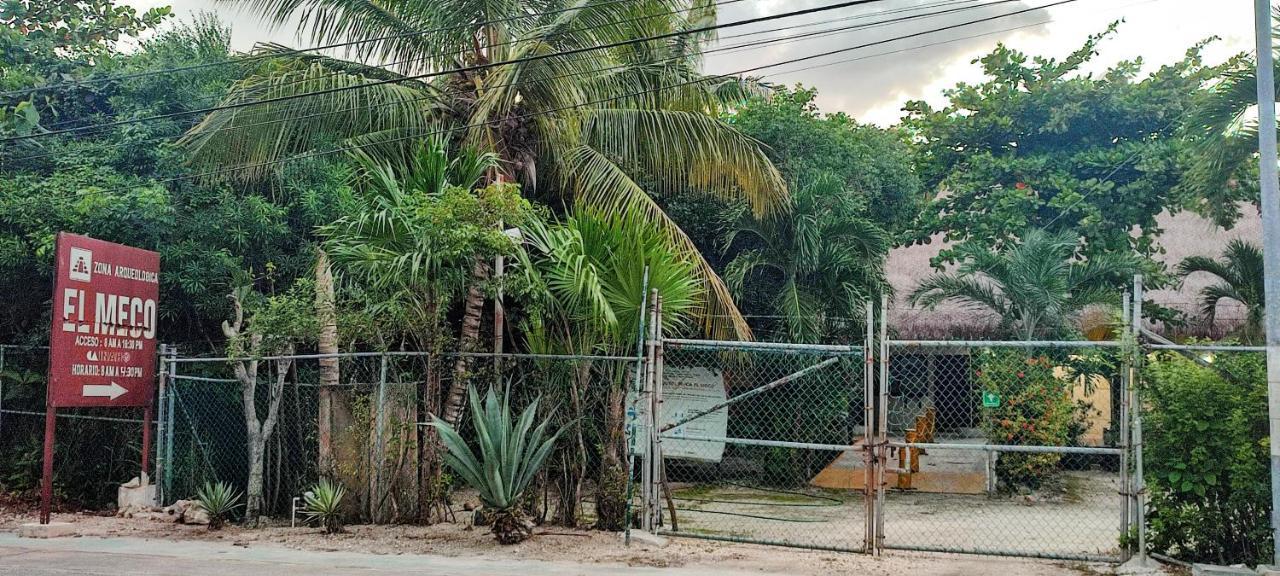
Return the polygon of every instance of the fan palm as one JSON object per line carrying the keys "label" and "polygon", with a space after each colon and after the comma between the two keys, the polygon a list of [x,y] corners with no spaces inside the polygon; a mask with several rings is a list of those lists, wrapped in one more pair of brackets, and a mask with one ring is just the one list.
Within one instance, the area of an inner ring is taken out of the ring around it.
{"label": "fan palm", "polygon": [[1012,331],[1025,340],[1062,336],[1068,331],[1072,319],[1087,306],[1094,304],[1115,304],[1118,293],[1113,287],[1140,269],[1138,258],[1129,253],[1104,253],[1085,260],[1076,260],[1077,238],[1066,232],[1050,233],[1040,229],[1029,229],[1019,243],[994,252],[968,247],[961,248],[962,262],[953,273],[937,273],[923,280],[912,293],[909,300],[912,304],[931,308],[949,300],[971,309],[994,312],[1000,317],[1002,328]]}
{"label": "fan palm", "polygon": [[791,342],[816,343],[834,335],[835,331],[851,328],[845,320],[863,317],[865,303],[889,289],[885,276],[884,263],[890,242],[887,234],[864,216],[867,208],[861,197],[847,193],[841,179],[834,175],[822,175],[807,185],[795,188],[792,211],[763,221],[738,211],[722,241],[727,251],[739,243],[747,247],[728,264],[725,277],[729,286],[741,303],[748,293],[763,294],[769,310],[781,319],[784,337]]}
{"label": "fan palm", "polygon": [[1201,312],[1210,325],[1216,320],[1218,304],[1225,300],[1233,300],[1245,306],[1247,310],[1246,322],[1241,326],[1241,339],[1248,344],[1263,340],[1264,290],[1264,272],[1262,249],[1253,243],[1237,239],[1228,243],[1219,260],[1202,256],[1194,256],[1184,259],[1178,266],[1178,273],[1185,277],[1197,272],[1204,272],[1217,277],[1218,282],[1203,288],[1200,292]]}
{"label": "fan palm", "polygon": [[501,544],[515,544],[532,536],[532,526],[521,517],[518,504],[550,454],[560,433],[548,431],[551,421],[546,417],[534,427],[539,402],[536,398],[513,421],[509,395],[504,395],[501,400],[491,387],[482,403],[474,388],[468,387],[478,453],[472,450],[455,428],[437,417],[429,424],[438,430],[448,451],[444,462],[478,493],[481,503],[494,514],[492,532]]}
{"label": "fan palm", "polygon": [[[291,96],[339,87],[342,91],[214,112],[184,138],[196,162],[214,168],[237,167],[234,176],[249,179],[264,177],[275,161],[340,140],[382,158],[403,157],[404,144],[432,131],[447,130],[466,147],[494,151],[501,161],[496,171],[519,182],[528,195],[637,214],[662,229],[668,245],[696,258],[698,278],[707,292],[706,327],[723,336],[750,334],[726,287],[688,239],[652,199],[650,193],[693,189],[748,203],[758,216],[786,208],[786,186],[757,143],[716,118],[717,111],[755,89],[752,82],[699,75],[700,47],[713,38],[705,32],[566,55],[561,52],[692,29],[715,21],[715,5],[707,0],[515,0],[481,3],[458,0],[371,2],[364,0],[225,0],[249,8],[277,25],[295,17],[314,42],[373,40],[348,48],[347,59],[297,54],[277,45],[260,47],[261,53],[274,54],[233,88],[227,103]],[[414,80],[410,76],[477,66],[484,68]]]}
{"label": "fan palm", "polygon": [[[662,230],[637,214],[603,212],[579,206],[563,222],[551,225],[532,223],[526,229],[528,251],[522,254],[520,265],[534,293],[546,308],[543,314],[531,314],[525,327],[530,349],[536,352],[623,355],[634,354],[640,330],[647,271],[647,286],[662,298],[664,332],[687,331],[690,317],[707,296],[697,276],[698,263],[684,253],[672,251]],[[625,382],[628,376],[627,365],[612,363],[597,367],[605,387],[603,397],[605,421],[596,498],[596,518],[598,528],[620,530],[625,520],[624,419]],[[584,410],[582,392],[587,390],[590,365],[582,365],[569,387],[566,402],[580,412]],[[575,474],[583,475],[585,467],[580,460]],[[579,452],[585,444],[577,427]]]}

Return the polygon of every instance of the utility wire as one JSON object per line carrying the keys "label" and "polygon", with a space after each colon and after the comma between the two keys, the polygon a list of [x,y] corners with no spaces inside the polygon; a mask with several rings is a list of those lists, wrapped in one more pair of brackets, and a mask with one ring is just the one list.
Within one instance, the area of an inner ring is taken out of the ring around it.
{"label": "utility wire", "polygon": [[[424,62],[458,53],[456,51],[439,52],[398,61],[374,65],[355,62],[356,64],[392,74],[397,67],[420,62]],[[336,72],[312,78],[303,78],[270,87],[276,89],[288,86],[313,82],[344,75],[353,75],[352,71],[336,71]],[[653,19],[683,13],[685,10],[670,10],[662,12],[652,13],[609,23],[617,25]],[[510,40],[483,46],[487,49],[528,42],[530,38],[515,38]],[[285,57],[301,53],[301,50],[291,50],[258,55],[262,57]],[[84,120],[83,118],[75,118],[49,124],[45,128],[56,128]],[[569,29],[561,34],[598,30],[601,25]],[[721,0],[711,5],[717,7],[742,2],[747,0]],[[222,101],[222,96],[201,100],[205,106],[210,106]],[[184,69],[153,70],[147,75],[159,75],[171,71]],[[87,125],[80,128],[89,129],[94,125]],[[319,55],[312,58],[324,58],[327,56]]]}
{"label": "utility wire", "polygon": [[[146,185],[155,185],[191,179],[200,179],[225,173],[356,150],[408,140],[418,139],[459,130],[505,122],[516,121],[573,109],[583,108],[609,102],[723,78],[723,75],[685,81],[668,86],[661,86],[629,94],[603,98],[587,102],[500,119],[475,123],[459,127],[393,138],[364,144],[344,146],[328,150],[311,152],[287,158],[228,167],[215,170],[150,181]],[[738,75],[797,62],[805,61],[868,47],[1018,15],[1050,7],[1072,3],[1079,0],[1058,0],[1045,5],[1023,9],[914,33],[805,56],[757,66],[733,72],[726,75]],[[104,190],[105,193],[114,193],[126,190],[132,187]]]}
{"label": "utility wire", "polygon": [[[284,55],[277,53],[255,55],[225,61],[125,74],[66,82],[58,84],[34,87],[0,93],[0,97],[20,96],[41,91],[79,87],[86,85],[175,73],[201,70],[220,66],[239,64],[277,57]],[[402,38],[455,30],[456,27],[441,27],[437,28],[365,39],[333,43],[320,46],[292,50],[287,54],[299,54],[333,49]],[[633,0],[604,0],[599,3],[525,14],[474,23],[473,26],[478,27],[552,15],[578,10],[587,10],[615,4],[628,2]],[[730,0],[734,2],[741,0]]]}
{"label": "utility wire", "polygon": [[[249,102],[243,102],[214,107],[157,115],[135,119],[115,121],[97,126],[117,126],[170,118],[293,100],[300,98],[329,94],[454,74],[459,74],[483,70],[500,66],[528,63],[577,54],[694,34],[817,13],[853,6],[886,1],[882,0],[850,0],[840,3],[718,24],[714,24],[635,39],[630,39],[598,45],[581,47],[545,54],[539,54],[496,62],[476,64],[443,71],[430,72],[393,79],[380,80],[353,86],[340,87],[303,94],[282,96]],[[85,128],[71,128],[34,134],[14,136],[0,139],[0,143],[20,141],[78,131]]]}
{"label": "utility wire", "polygon": [[[805,40],[817,35],[822,36],[874,28],[920,18],[924,18],[979,8],[977,5],[912,15],[899,18],[817,31],[801,35],[772,38],[696,51],[699,56],[716,53],[734,53]],[[298,120],[328,116],[341,113],[399,105],[434,99],[439,97],[467,93],[467,89],[456,89],[401,101],[367,105],[354,106],[339,110],[324,111],[298,117],[288,117],[253,123],[229,126],[213,131],[213,133]],[[591,71],[596,74],[633,67],[629,62]],[[9,160],[12,162],[27,161],[57,154],[52,151]],[[582,72],[572,72],[538,80],[542,83],[578,75]],[[164,135],[131,143],[137,144],[167,140],[172,136]],[[662,64],[680,60],[684,56],[673,56],[650,64]],[[775,31],[771,29],[736,35],[735,38]],[[981,7],[991,6],[1020,0],[997,0]],[[521,84],[521,82],[502,85],[487,85],[488,89]],[[933,5],[945,5],[959,3],[953,1]],[[883,13],[892,13],[904,11],[899,9]],[[858,17],[867,17],[872,15],[865,14]]]}

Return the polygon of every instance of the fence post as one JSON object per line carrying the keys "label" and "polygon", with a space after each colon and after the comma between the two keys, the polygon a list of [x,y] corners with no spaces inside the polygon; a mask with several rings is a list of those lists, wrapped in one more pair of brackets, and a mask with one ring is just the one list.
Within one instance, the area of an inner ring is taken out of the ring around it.
{"label": "fence post", "polygon": [[[1146,565],[1146,489],[1144,476],[1143,443],[1143,429],[1141,383],[1142,354],[1138,353],[1134,359],[1130,387],[1132,391],[1131,411],[1133,415],[1131,444],[1134,451],[1134,464],[1133,493],[1135,500],[1138,541],[1137,557],[1140,565]],[[1131,328],[1136,337],[1140,337],[1142,330],[1143,279],[1141,274],[1134,276],[1134,283]]]}
{"label": "fence post", "polygon": [[159,390],[157,400],[158,413],[156,419],[155,452],[153,476],[150,481],[156,485],[156,505],[161,506],[165,503],[164,487],[160,478],[167,465],[164,459],[164,440],[166,428],[166,399],[168,392],[168,345],[161,343],[159,347],[159,367],[158,382]]}
{"label": "fence post", "polygon": [[881,295],[881,301],[879,345],[880,349],[879,399],[879,410],[877,420],[877,429],[878,433],[876,467],[876,536],[875,554],[879,555],[884,549],[885,503],[885,464],[888,458],[888,437],[887,433],[889,392],[889,351],[887,327],[888,313],[888,295]]}
{"label": "fence post", "polygon": [[375,472],[374,492],[372,496],[376,506],[371,510],[374,522],[380,522],[382,518],[380,504],[383,500],[383,480],[382,476],[386,461],[384,430],[385,424],[386,390],[388,367],[388,356],[384,350],[380,356],[380,373],[377,394],[377,403],[375,417],[378,463]]}
{"label": "fence post", "polygon": [[641,305],[639,311],[639,322],[636,346],[636,356],[637,362],[635,380],[632,386],[633,398],[624,394],[625,412],[628,422],[626,433],[627,454],[626,500],[624,516],[624,545],[629,546],[631,541],[632,509],[632,493],[633,477],[635,473],[636,440],[638,413],[638,408],[642,392],[642,378],[646,373],[647,363],[644,355],[646,339],[646,317],[648,293],[648,268],[646,265],[643,276]]}
{"label": "fence post", "polygon": [[654,413],[653,395],[656,343],[654,328],[656,309],[656,290],[651,290],[650,309],[646,311],[649,316],[649,327],[646,340],[646,367],[642,401],[646,407],[645,430],[645,460],[641,475],[642,495],[642,529],[651,534],[654,530],[652,499],[653,493],[653,467],[652,463],[654,456],[653,447],[657,426],[657,419]]}
{"label": "fence post", "polygon": [[863,385],[864,391],[864,423],[863,444],[865,520],[863,549],[867,553],[874,553],[875,545],[875,522],[876,508],[875,503],[876,491],[873,486],[875,479],[875,456],[873,452],[875,408],[874,410],[875,396],[874,364],[876,360],[875,341],[875,316],[873,303],[868,299],[865,303],[864,315],[866,327],[863,353],[864,357]]}
{"label": "fence post", "polygon": [[1125,291],[1122,302],[1122,318],[1126,319],[1122,332],[1122,338],[1129,346],[1122,352],[1120,376],[1119,407],[1119,432],[1117,442],[1121,450],[1120,476],[1121,491],[1124,497],[1124,503],[1121,512],[1121,533],[1125,538],[1126,543],[1121,553],[1126,561],[1132,552],[1132,545],[1127,541],[1132,523],[1132,492],[1130,482],[1130,452],[1131,448],[1129,419],[1130,415],[1130,392],[1133,361],[1132,357],[1138,349],[1131,346],[1136,344],[1129,320],[1131,316],[1131,292]]}
{"label": "fence post", "polygon": [[0,346],[0,434],[2,434],[3,412],[3,402],[4,394],[3,390],[5,359],[5,352],[6,348],[4,346]]}
{"label": "fence post", "polygon": [[178,356],[178,347],[170,345],[166,350],[169,360],[167,364],[167,377],[168,383],[165,412],[166,413],[164,442],[165,464],[163,482],[163,495],[168,498],[172,489],[173,455],[173,444],[175,423],[177,362],[172,361]]}

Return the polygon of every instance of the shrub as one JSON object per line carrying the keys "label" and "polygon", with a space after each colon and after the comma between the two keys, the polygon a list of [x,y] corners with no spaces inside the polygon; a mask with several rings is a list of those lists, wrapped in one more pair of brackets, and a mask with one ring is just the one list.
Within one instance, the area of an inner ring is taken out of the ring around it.
{"label": "shrub", "polygon": [[303,514],[307,521],[319,524],[327,535],[343,532],[343,516],[341,507],[346,491],[341,484],[332,482],[327,479],[322,479],[304,494],[304,505]]}
{"label": "shrub", "polygon": [[1153,356],[1144,369],[1144,394],[1148,411],[1145,434],[1146,481],[1152,498],[1148,518],[1150,548],[1187,561],[1223,564],[1270,562],[1272,549],[1269,521],[1268,423],[1264,357],[1260,354],[1218,354],[1209,368],[1174,353],[1163,353]]}
{"label": "shrub", "polygon": [[[993,444],[1062,446],[1073,444],[1079,431],[1084,429],[1076,422],[1082,412],[1072,398],[1073,379],[1055,376],[1055,370],[1064,363],[1047,356],[1036,356],[1013,350],[987,350],[975,358],[976,394],[993,393],[1000,398],[999,406],[982,408],[980,425],[988,440]],[[1003,453],[997,461],[996,473],[1006,489],[1038,489],[1058,471],[1061,455],[1044,453]]]}
{"label": "shrub", "polygon": [[208,514],[209,518],[208,530],[220,530],[234,510],[241,505],[239,501],[241,496],[230,484],[223,482],[207,482],[196,492],[196,504]]}

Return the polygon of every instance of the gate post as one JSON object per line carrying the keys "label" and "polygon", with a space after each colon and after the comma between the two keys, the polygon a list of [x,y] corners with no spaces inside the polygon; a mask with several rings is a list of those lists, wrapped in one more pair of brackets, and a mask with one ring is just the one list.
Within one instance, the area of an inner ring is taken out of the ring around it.
{"label": "gate post", "polygon": [[1125,538],[1126,543],[1121,554],[1127,562],[1132,553],[1132,543],[1127,540],[1132,524],[1133,497],[1130,476],[1131,448],[1129,419],[1131,414],[1130,397],[1133,362],[1132,356],[1137,353],[1136,342],[1129,319],[1131,315],[1131,292],[1125,291],[1122,303],[1122,318],[1126,319],[1122,333],[1122,338],[1126,343],[1122,351],[1120,378],[1119,438],[1118,443],[1121,450],[1120,483],[1124,501],[1121,513],[1121,533]]}
{"label": "gate post", "polygon": [[656,289],[651,291],[649,315],[649,326],[646,345],[647,358],[642,401],[646,407],[645,461],[641,476],[642,494],[642,529],[650,534],[654,533],[655,521],[653,516],[655,504],[654,500],[655,442],[658,418],[655,412],[654,390],[655,382],[656,362],[655,358],[658,335],[661,334],[661,329],[656,327],[657,322]]}
{"label": "gate post", "polygon": [[863,381],[864,397],[864,412],[862,457],[864,465],[864,494],[865,518],[863,550],[867,553],[875,553],[875,523],[876,509],[875,500],[877,492],[874,487],[876,459],[872,451],[875,428],[873,424],[875,416],[874,403],[876,387],[874,381],[874,363],[876,359],[874,344],[875,324],[874,307],[869,299],[865,304],[864,316],[866,327],[863,351],[864,359]]}
{"label": "gate post", "polygon": [[[1132,392],[1131,410],[1133,414],[1131,446],[1134,452],[1134,463],[1133,492],[1135,501],[1138,544],[1137,557],[1141,565],[1146,565],[1146,489],[1144,476],[1142,400],[1141,395],[1141,378],[1142,354],[1138,353],[1134,359],[1133,366],[1133,376],[1130,387]],[[1132,330],[1141,343],[1142,320],[1143,277],[1139,274],[1134,277]]]}
{"label": "gate post", "polygon": [[877,418],[877,436],[876,479],[875,483],[876,497],[876,514],[875,555],[881,554],[884,548],[885,465],[888,457],[888,439],[887,434],[889,390],[889,351],[887,325],[888,295],[881,295],[879,344],[880,352],[879,362],[880,366],[879,383],[879,410]]}

